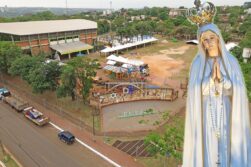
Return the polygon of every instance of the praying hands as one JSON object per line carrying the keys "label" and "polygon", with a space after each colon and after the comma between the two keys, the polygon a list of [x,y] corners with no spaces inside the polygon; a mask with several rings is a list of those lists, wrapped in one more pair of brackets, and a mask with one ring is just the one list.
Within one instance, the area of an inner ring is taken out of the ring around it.
{"label": "praying hands", "polygon": [[219,83],[221,79],[220,65],[216,58],[215,57],[212,71],[212,77],[213,81]]}

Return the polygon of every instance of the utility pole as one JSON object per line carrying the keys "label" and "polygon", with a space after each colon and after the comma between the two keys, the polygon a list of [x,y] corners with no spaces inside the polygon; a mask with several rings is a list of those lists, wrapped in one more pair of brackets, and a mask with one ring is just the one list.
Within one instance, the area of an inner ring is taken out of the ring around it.
{"label": "utility pole", "polygon": [[66,11],[65,12],[67,16],[68,14],[68,4],[67,0],[65,2],[66,7]]}
{"label": "utility pole", "polygon": [[[113,43],[112,32],[112,24],[111,26],[112,22],[112,19],[111,21],[110,19],[109,24],[110,28],[109,26],[110,32],[109,31],[110,35],[110,38],[112,43]],[[112,1],[110,1],[110,13],[112,16]]]}
{"label": "utility pole", "polygon": [[110,10],[112,13],[112,1],[110,1]]}
{"label": "utility pole", "polygon": [[99,114],[99,110],[96,106],[95,108],[92,112],[93,122],[93,139],[95,142],[94,136],[95,138],[95,116],[98,116]]}
{"label": "utility pole", "polygon": [[92,115],[93,117],[93,136],[95,136],[95,113],[93,111]]}

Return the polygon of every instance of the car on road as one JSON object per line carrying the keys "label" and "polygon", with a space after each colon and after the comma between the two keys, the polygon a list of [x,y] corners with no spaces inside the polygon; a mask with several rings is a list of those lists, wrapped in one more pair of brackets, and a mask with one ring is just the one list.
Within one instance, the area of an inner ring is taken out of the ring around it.
{"label": "car on road", "polygon": [[33,122],[37,125],[39,126],[43,126],[48,123],[49,123],[49,118],[43,115],[44,114],[33,107],[29,107],[25,109],[24,109],[23,113],[25,117],[32,121]]}
{"label": "car on road", "polygon": [[59,133],[58,132],[58,136],[60,140],[68,144],[73,144],[75,140],[75,136],[71,133],[68,131],[63,131]]}
{"label": "car on road", "polygon": [[5,88],[0,88],[0,100],[5,97],[12,95],[11,94],[9,90]]}

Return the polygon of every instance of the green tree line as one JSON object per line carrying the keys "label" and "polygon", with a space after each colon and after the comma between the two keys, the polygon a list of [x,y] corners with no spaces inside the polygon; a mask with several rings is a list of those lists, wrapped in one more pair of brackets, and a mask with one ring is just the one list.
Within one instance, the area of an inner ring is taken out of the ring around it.
{"label": "green tree line", "polygon": [[[77,57],[73,58],[63,66],[60,66],[58,62],[46,62],[46,56],[42,54],[35,56],[26,55],[22,53],[21,49],[17,46],[9,42],[0,42],[0,72],[2,73],[9,74],[15,76],[19,76],[31,86],[34,93],[42,93],[48,90],[57,92],[58,97],[63,97],[70,96],[74,101],[77,94],[81,95],[85,101],[88,99],[89,93],[92,86],[92,78],[96,76],[96,70],[99,65],[95,59],[94,60],[86,57]],[[77,90],[77,86],[79,86],[79,90]]]}

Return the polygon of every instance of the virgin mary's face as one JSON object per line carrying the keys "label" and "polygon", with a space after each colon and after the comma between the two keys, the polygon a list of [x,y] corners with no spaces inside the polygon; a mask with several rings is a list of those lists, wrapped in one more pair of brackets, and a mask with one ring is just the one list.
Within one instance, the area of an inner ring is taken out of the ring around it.
{"label": "virgin mary's face", "polygon": [[201,37],[201,41],[203,45],[204,49],[208,50],[209,51],[210,51],[218,50],[218,36],[214,33],[213,32],[208,30],[208,31],[202,33]]}

